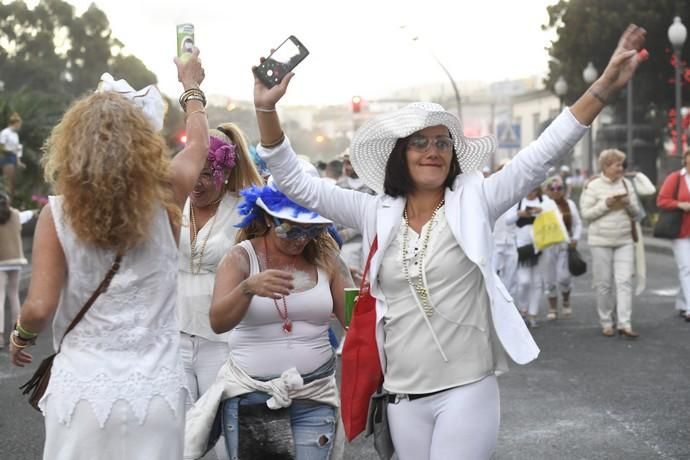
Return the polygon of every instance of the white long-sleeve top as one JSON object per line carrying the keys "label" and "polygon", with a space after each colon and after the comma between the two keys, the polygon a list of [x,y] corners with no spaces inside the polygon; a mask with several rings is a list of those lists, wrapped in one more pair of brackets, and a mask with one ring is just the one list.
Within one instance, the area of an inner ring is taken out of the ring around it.
{"label": "white long-sleeve top", "polygon": [[[493,245],[492,228],[497,218],[532,189],[545,180],[547,170],[558,163],[559,159],[570,151],[587,130],[566,108],[542,134],[500,171],[486,178],[478,171],[463,173],[456,178],[452,188],[446,188],[444,213],[453,236],[470,261],[479,267],[490,302],[490,311],[495,331],[503,347],[515,362],[524,364],[536,358],[539,350],[518,312],[511,297],[494,270],[492,260]],[[374,238],[378,238],[378,249],[372,258],[368,279],[372,282],[372,294],[376,299],[376,337],[382,369],[386,369],[385,342],[383,319],[388,313],[388,305],[378,280],[384,254],[394,239],[401,224],[406,200],[402,197],[395,198],[385,195],[374,196],[344,189],[304,173],[287,139],[277,147],[269,149],[259,146],[257,150],[269,167],[279,188],[292,200],[340,224],[362,230],[364,251],[368,252]]]}

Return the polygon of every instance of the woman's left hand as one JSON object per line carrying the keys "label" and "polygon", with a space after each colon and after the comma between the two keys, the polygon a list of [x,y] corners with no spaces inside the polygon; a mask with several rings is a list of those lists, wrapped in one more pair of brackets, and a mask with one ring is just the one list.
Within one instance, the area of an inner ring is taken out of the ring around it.
{"label": "woman's left hand", "polygon": [[634,24],[630,24],[622,35],[599,81],[605,85],[605,88],[596,88],[605,94],[608,99],[616,92],[624,87],[632,77],[640,63],[648,58],[648,53],[644,50],[640,52],[644,45],[646,38],[646,30]]}
{"label": "woman's left hand", "polygon": [[[256,75],[256,65],[252,69],[254,76],[254,106],[260,109],[273,110],[278,102],[284,95],[291,80],[295,73],[291,72],[286,74],[279,84],[276,85],[269,89]],[[266,59],[262,57],[259,62],[263,63]]]}
{"label": "woman's left hand", "polygon": [[32,363],[32,355],[23,349],[17,348],[14,344],[10,343],[10,360],[12,364],[19,367],[23,367],[28,364]]}

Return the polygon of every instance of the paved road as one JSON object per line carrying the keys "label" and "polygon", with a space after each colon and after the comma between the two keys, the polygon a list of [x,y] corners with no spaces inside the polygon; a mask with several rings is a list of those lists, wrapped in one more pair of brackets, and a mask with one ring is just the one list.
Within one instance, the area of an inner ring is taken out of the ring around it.
{"label": "paved road", "polygon": [[[650,241],[648,256],[648,290],[635,300],[634,323],[643,336],[636,341],[601,336],[597,325],[589,274],[577,280],[573,297],[575,317],[571,320],[548,323],[533,332],[542,351],[538,360],[526,366],[512,365],[510,372],[500,378],[502,398],[502,426],[495,460],[538,460],[627,459],[636,460],[665,459],[690,459],[690,324],[679,319],[672,305],[677,286],[677,275],[667,245]],[[32,369],[17,369],[9,366],[6,352],[1,352],[0,360],[0,458],[10,460],[32,460],[40,458],[43,435],[42,420],[20,396],[17,387],[30,376]],[[346,447],[345,459],[358,460],[377,459],[368,440],[359,439]],[[35,350],[41,357],[48,353],[46,339]]]}

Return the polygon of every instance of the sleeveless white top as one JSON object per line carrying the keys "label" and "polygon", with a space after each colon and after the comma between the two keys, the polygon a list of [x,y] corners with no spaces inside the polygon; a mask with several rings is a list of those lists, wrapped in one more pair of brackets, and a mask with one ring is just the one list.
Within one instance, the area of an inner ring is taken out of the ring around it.
{"label": "sleeveless white top", "polygon": [[180,331],[213,341],[227,342],[229,333],[215,334],[210,325],[209,314],[217,267],[226,252],[233,246],[237,229],[234,225],[241,221],[236,209],[241,197],[233,193],[227,193],[220,203],[216,214],[198,231],[196,249],[199,254],[203,246],[203,255],[198,254],[193,258],[193,272],[190,266],[191,259],[189,210],[190,200],[186,199],[180,233],[177,297],[177,310]]}
{"label": "sleeveless white top", "polygon": [[[185,387],[185,377],[179,354],[179,334],[175,311],[177,268],[177,250],[166,211],[161,205],[154,213],[148,240],[124,254],[120,268],[105,293],[101,294],[80,322],[65,338],[60,352],[55,359],[49,384],[40,405],[43,411],[48,397],[56,398],[57,417],[60,422],[69,424],[76,404],[83,399],[89,403],[102,428],[107,420],[114,402],[120,400],[127,401],[139,423],[145,420],[151,398],[157,396],[164,398],[176,414],[181,389]],[[68,326],[104,278],[115,258],[115,253],[88,245],[78,240],[63,214],[61,197],[50,197],[50,204],[58,237],[66,258],[67,274],[53,323],[53,338],[56,351]]]}
{"label": "sleeveless white top", "polygon": [[[333,311],[333,301],[327,273],[319,268],[317,285],[312,288],[299,292],[293,292],[285,298],[288,310],[288,317],[293,323],[292,333],[285,333],[282,328],[283,322],[279,315],[273,300],[267,297],[253,296],[246,314],[242,320],[232,331],[229,339],[232,358],[251,377],[266,377],[277,376],[293,366],[303,375],[318,369],[332,357],[333,353],[328,337],[329,322]],[[243,241],[238,244],[248,253],[250,262],[250,277],[261,272],[258,258],[250,241]],[[295,273],[295,284],[299,284],[299,273]],[[283,306],[282,300],[276,300],[282,312]]]}

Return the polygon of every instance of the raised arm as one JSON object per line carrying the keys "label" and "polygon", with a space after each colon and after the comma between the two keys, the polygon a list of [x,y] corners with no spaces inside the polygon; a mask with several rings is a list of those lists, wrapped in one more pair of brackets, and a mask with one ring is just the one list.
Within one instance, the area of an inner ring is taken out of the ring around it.
{"label": "raised arm", "polygon": [[374,196],[352,190],[347,190],[305,173],[282,129],[276,109],[276,105],[286,92],[294,73],[289,73],[279,84],[269,89],[255,76],[254,101],[261,140],[261,144],[256,150],[266,163],[279,189],[294,201],[343,226],[362,230],[363,218],[366,207],[374,204],[376,200]]}
{"label": "raised arm", "polygon": [[[199,98],[189,98],[184,108],[185,112],[187,141],[185,148],[172,160],[171,168],[172,176],[172,186],[175,200],[182,209],[188,195],[192,190],[200,173],[204,166],[208,153],[209,138],[208,125],[203,101]],[[196,47],[189,58],[184,60],[175,57],[175,62],[178,72],[178,80],[182,83],[184,90],[198,89],[205,76],[204,70],[198,57],[200,51]]]}
{"label": "raised arm", "polygon": [[622,35],[603,74],[582,95],[571,107],[566,109],[532,144],[522,151],[507,165],[499,172],[490,176],[484,182],[484,193],[493,219],[497,218],[510,206],[545,179],[547,170],[556,164],[560,157],[568,153],[585,133],[587,128],[606,105],[627,83],[631,79],[639,64],[648,58],[645,50],[640,51],[644,45],[646,32],[643,28],[631,24]]}

